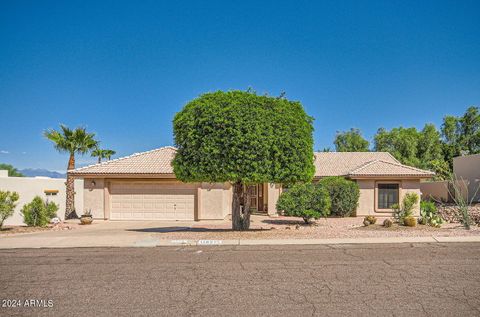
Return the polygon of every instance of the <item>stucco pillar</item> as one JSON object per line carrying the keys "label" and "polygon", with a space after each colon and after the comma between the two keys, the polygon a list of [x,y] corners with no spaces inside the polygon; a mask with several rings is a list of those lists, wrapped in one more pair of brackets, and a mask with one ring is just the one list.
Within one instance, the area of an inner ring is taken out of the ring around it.
{"label": "stucco pillar", "polygon": [[281,193],[281,185],[279,184],[275,184],[269,183],[267,186],[268,207],[268,215],[272,217],[274,217],[278,216],[278,212],[276,208],[276,204]]}

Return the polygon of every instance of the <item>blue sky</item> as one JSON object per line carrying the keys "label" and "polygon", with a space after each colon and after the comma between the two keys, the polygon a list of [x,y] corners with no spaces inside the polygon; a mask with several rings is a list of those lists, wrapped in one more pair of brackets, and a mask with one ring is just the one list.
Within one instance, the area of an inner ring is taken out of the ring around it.
{"label": "blue sky", "polygon": [[[53,1],[0,1],[0,116],[1,120],[0,161],[13,164],[20,168],[30,167],[65,170],[66,156],[58,154],[42,135],[43,130],[63,123],[72,126],[83,125],[96,133],[104,146],[116,150],[119,156],[172,144],[172,118],[186,102],[207,91],[252,88],[261,93],[279,94],[284,90],[288,98],[302,101],[307,112],[315,118],[315,149],[331,146],[336,131],[357,127],[370,139],[379,127],[412,126],[420,128],[428,121],[440,125],[445,114],[461,115],[469,105],[480,105],[480,1],[269,1]],[[78,157],[80,165],[94,161],[88,157]]]}

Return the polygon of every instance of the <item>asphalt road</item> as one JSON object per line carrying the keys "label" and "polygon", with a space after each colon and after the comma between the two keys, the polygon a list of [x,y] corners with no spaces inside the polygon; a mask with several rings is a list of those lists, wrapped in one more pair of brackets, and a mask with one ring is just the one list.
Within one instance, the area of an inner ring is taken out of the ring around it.
{"label": "asphalt road", "polygon": [[[255,315],[310,316],[480,316],[480,243],[437,244],[282,246],[236,246],[132,248],[54,249],[0,250],[0,299],[19,301],[22,307],[10,308],[0,307],[0,316],[154,316],[216,316]],[[25,300],[31,304],[26,308]],[[31,307],[37,305],[48,307]]]}

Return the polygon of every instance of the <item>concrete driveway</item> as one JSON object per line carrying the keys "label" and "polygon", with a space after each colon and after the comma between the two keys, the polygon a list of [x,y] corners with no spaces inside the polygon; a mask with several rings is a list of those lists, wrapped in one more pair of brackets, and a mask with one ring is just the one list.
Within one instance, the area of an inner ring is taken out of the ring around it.
{"label": "concrete driveway", "polygon": [[[91,225],[85,226],[77,226],[77,220],[67,222],[75,225],[74,229],[70,230],[51,231],[43,231],[10,235],[6,234],[0,236],[0,249],[19,248],[71,247],[117,247],[154,246],[153,243],[157,243],[159,239],[154,235],[157,233],[179,230],[184,230],[195,225],[195,221],[107,221],[95,220]],[[220,225],[228,223],[223,221],[213,221],[209,222],[205,222],[205,225]]]}

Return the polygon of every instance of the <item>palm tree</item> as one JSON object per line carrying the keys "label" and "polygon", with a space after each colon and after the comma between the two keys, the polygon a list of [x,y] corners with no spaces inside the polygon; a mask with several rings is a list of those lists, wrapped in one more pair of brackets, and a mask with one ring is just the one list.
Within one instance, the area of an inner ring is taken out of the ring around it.
{"label": "palm tree", "polygon": [[110,160],[112,155],[113,155],[117,152],[116,151],[107,149],[101,149],[97,147],[96,149],[92,151],[91,156],[93,157],[97,157],[98,159],[98,163],[101,163],[102,159],[107,158],[105,159]]}
{"label": "palm tree", "polygon": [[74,178],[67,172],[75,168],[75,154],[83,155],[93,150],[97,146],[98,142],[94,139],[95,135],[94,133],[88,133],[84,127],[78,127],[73,130],[62,124],[59,131],[52,129],[47,130],[44,132],[44,136],[53,142],[55,148],[60,152],[67,153],[69,154],[69,158],[67,170],[66,195],[66,202],[65,219],[77,218],[74,203]]}

